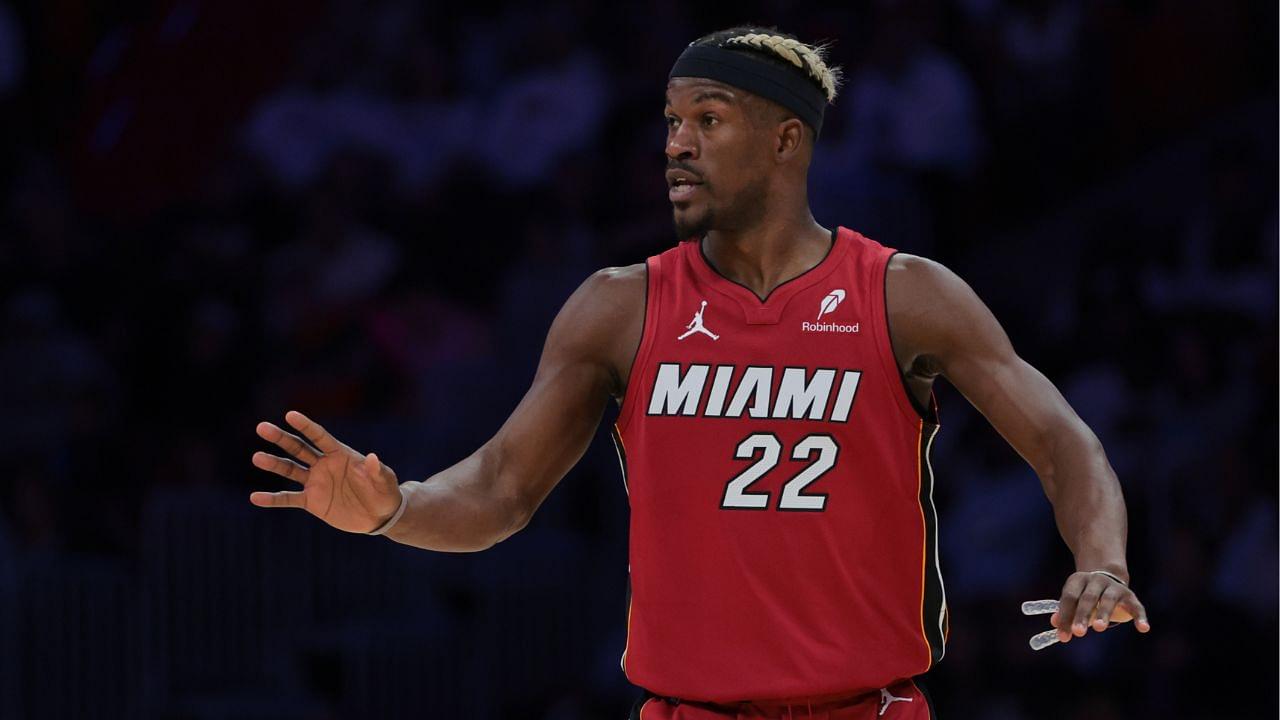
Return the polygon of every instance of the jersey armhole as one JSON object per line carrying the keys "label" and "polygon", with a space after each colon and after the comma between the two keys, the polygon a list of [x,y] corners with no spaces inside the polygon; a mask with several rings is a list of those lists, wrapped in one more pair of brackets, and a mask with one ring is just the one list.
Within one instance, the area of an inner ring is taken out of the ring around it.
{"label": "jersey armhole", "polygon": [[660,257],[654,256],[646,259],[646,282],[642,326],[642,334],[633,357],[632,364],[629,370],[627,384],[616,422],[619,433],[623,433],[629,424],[637,399],[640,384],[638,380],[648,356],[656,326],[659,302],[658,281],[658,274],[660,266]]}
{"label": "jersey armhole", "polygon": [[890,330],[887,296],[887,280],[888,266],[892,256],[898,254],[898,249],[887,252],[872,274],[878,278],[880,290],[878,301],[882,330],[876,334],[882,360],[890,383],[898,388],[894,393],[896,403],[910,422],[915,426],[922,422],[927,425],[939,425],[938,411],[935,393],[931,387],[928,408],[920,408],[912,395],[904,374],[898,365]]}

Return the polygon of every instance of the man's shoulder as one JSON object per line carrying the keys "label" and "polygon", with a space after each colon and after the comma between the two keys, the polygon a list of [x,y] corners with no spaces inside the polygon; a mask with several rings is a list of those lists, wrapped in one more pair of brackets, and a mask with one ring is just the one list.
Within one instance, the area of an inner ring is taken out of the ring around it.
{"label": "man's shoulder", "polygon": [[630,363],[642,336],[647,290],[647,267],[645,261],[629,265],[604,267],[592,273],[575,294],[579,298],[570,301],[574,337],[567,343],[586,355],[601,360],[608,368],[613,380],[612,394],[620,399],[629,375]]}
{"label": "man's shoulder", "polygon": [[647,287],[646,264],[642,262],[630,265],[604,267],[595,271],[584,280],[566,303],[562,313],[570,317],[575,334],[587,339],[597,339],[610,337],[625,327],[628,319],[643,312]]}
{"label": "man's shoulder", "polygon": [[923,300],[936,299],[938,293],[951,291],[960,279],[954,272],[942,264],[930,258],[898,251],[891,256],[886,265],[886,282],[889,286],[889,292],[901,296],[909,295],[918,296]]}
{"label": "man's shoulder", "polygon": [[600,283],[614,287],[620,287],[624,289],[644,284],[647,277],[647,262],[639,262],[629,265],[604,267],[594,272],[592,277],[597,278]]}
{"label": "man's shoulder", "polygon": [[885,304],[896,346],[900,337],[909,342],[920,331],[963,321],[957,306],[966,302],[967,285],[952,271],[944,265],[933,259],[897,251],[887,260],[885,277]]}
{"label": "man's shoulder", "polygon": [[887,269],[891,271],[914,274],[930,271],[930,265],[939,265],[934,261],[925,257],[900,251],[896,251],[889,259]]}
{"label": "man's shoulder", "polygon": [[907,358],[964,345],[980,337],[973,328],[992,319],[990,311],[970,285],[955,272],[941,262],[920,256],[897,253],[888,262],[885,283],[886,307],[895,348],[902,348]]}
{"label": "man's shoulder", "polygon": [[617,309],[634,304],[637,299],[642,303],[647,290],[647,266],[645,261],[629,265],[604,267],[597,270],[583,283],[583,289],[595,301]]}

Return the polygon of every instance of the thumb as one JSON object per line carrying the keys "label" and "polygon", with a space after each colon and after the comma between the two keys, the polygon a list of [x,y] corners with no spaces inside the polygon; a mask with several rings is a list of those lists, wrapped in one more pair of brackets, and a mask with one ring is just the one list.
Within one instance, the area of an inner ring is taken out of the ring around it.
{"label": "thumb", "polygon": [[365,456],[365,462],[361,462],[365,467],[365,472],[369,478],[369,482],[377,486],[384,481],[384,469],[383,460],[374,452],[370,452],[370,454]]}
{"label": "thumb", "polygon": [[368,480],[375,481],[381,478],[382,465],[376,454],[371,452],[367,454],[364,460],[359,464],[359,468]]}

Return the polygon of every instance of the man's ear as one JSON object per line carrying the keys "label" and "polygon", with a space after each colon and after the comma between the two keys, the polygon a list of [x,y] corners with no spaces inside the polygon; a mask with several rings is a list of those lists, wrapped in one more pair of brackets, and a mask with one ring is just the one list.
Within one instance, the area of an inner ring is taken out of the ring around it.
{"label": "man's ear", "polygon": [[775,160],[780,163],[788,161],[794,156],[802,151],[805,143],[805,127],[803,121],[793,116],[782,120],[777,126],[774,138],[774,150]]}

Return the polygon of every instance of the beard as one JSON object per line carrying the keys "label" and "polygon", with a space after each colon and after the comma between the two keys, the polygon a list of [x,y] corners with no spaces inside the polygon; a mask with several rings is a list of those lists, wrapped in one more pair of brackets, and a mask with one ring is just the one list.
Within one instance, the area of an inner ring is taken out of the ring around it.
{"label": "beard", "polygon": [[730,207],[719,213],[707,202],[696,208],[680,213],[673,211],[674,230],[678,241],[702,236],[710,230],[735,230],[751,227],[761,222],[767,213],[768,184],[763,177],[736,194]]}
{"label": "beard", "polygon": [[696,237],[700,237],[708,231],[715,228],[715,213],[711,207],[705,205],[693,211],[686,211],[682,213],[673,213],[673,223],[677,241],[681,241]]}

